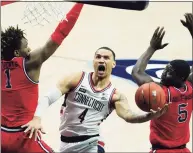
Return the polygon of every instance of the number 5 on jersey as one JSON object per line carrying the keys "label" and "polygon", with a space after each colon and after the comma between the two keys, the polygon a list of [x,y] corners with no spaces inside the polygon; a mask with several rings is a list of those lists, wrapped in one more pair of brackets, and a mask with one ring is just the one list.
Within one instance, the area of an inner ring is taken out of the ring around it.
{"label": "number 5 on jersey", "polygon": [[188,111],[186,109],[187,104],[185,103],[181,103],[183,104],[179,104],[178,107],[178,116],[179,114],[178,118],[178,122],[180,123],[185,122],[188,117]]}
{"label": "number 5 on jersey", "polygon": [[78,118],[79,118],[81,123],[83,122],[88,110],[88,108],[86,108],[80,115]]}

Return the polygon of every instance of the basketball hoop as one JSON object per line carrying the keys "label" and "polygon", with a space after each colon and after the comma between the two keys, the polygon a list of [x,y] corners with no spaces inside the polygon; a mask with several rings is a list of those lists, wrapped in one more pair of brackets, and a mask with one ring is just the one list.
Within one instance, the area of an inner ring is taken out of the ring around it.
{"label": "basketball hoop", "polygon": [[120,9],[124,9],[131,10],[140,11],[144,10],[148,6],[148,2],[147,0],[139,1],[83,1],[79,0],[81,1],[62,1],[58,2],[50,1],[28,2],[25,9],[24,14],[23,12],[24,16],[22,19],[25,25],[26,24],[30,24],[33,26],[43,26],[50,23],[56,21],[60,21],[64,16],[66,11],[66,13],[67,13],[69,6],[69,2],[83,3],[85,4],[98,6],[114,8]]}

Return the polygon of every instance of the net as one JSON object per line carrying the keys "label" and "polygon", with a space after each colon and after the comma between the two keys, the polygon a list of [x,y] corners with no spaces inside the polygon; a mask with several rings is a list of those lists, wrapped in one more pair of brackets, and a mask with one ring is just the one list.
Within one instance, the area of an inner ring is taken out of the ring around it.
{"label": "net", "polygon": [[[24,16],[22,20],[24,21],[24,24],[30,24],[34,26],[40,25],[38,26],[43,26],[52,22],[53,21],[59,21],[64,17],[64,13],[66,12],[69,7],[69,3],[73,3],[73,1],[69,2],[57,2],[51,1],[53,2],[45,1],[41,1],[37,2],[27,2],[27,4],[24,12]],[[81,3],[89,4],[90,5],[94,5],[98,6],[115,8],[131,10],[139,10],[137,11],[143,10],[147,7],[148,3],[148,1],[146,0],[144,1],[81,1]]]}
{"label": "net", "polygon": [[70,5],[66,2],[28,2],[25,7],[23,15],[22,20],[24,24],[29,24],[33,26],[44,26],[49,23],[59,21],[64,18],[65,14],[70,8],[73,5]]}

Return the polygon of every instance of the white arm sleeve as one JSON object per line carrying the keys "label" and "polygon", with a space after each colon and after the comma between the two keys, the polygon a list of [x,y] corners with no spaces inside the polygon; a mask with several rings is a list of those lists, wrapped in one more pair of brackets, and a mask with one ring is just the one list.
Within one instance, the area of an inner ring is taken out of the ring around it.
{"label": "white arm sleeve", "polygon": [[38,105],[35,112],[34,116],[36,116],[41,117],[44,112],[50,105],[56,101],[62,96],[62,93],[56,86],[50,90],[47,94],[40,98],[39,97],[38,104]]}

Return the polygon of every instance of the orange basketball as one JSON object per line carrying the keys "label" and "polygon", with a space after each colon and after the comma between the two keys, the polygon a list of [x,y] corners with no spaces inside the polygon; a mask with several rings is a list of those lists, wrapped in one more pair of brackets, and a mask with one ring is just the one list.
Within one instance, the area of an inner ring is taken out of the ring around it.
{"label": "orange basketball", "polygon": [[157,84],[153,82],[149,83],[144,84],[138,88],[135,94],[135,100],[138,107],[142,110],[149,113],[150,109],[156,110],[154,111],[158,110],[158,107],[163,108],[166,102],[166,96],[164,90]]}

